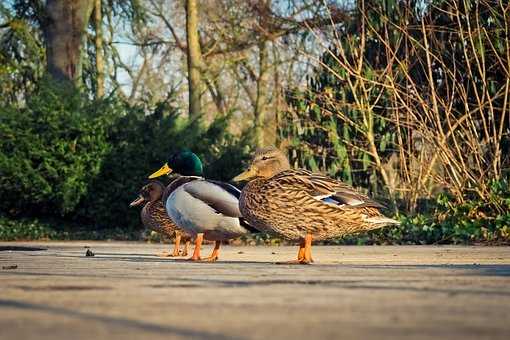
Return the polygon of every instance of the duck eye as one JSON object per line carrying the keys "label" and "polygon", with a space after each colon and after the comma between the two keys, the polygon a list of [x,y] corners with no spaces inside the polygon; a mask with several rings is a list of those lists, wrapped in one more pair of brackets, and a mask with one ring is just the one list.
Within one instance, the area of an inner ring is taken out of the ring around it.
{"label": "duck eye", "polygon": [[270,158],[266,156],[264,156],[263,155],[262,160],[267,160]]}

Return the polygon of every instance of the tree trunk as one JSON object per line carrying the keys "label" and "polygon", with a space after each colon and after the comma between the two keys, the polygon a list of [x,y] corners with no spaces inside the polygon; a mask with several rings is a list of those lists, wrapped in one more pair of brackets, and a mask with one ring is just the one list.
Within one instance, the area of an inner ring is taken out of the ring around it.
{"label": "tree trunk", "polygon": [[103,45],[102,18],[102,13],[101,8],[102,0],[95,0],[94,11],[95,40],[96,64],[96,97],[101,99],[104,95],[105,67]]}
{"label": "tree trunk", "polygon": [[77,85],[81,82],[82,59],[82,49],[85,31],[93,8],[94,0],[47,0],[46,9],[46,16],[47,20],[44,28],[44,32],[46,44],[47,64],[48,71],[55,79],[63,81],[70,81]]}
{"label": "tree trunk", "polygon": [[264,132],[268,92],[269,71],[267,42],[264,41],[259,44],[259,75],[257,79],[257,87],[256,100],[254,110],[254,119],[255,141],[257,147],[264,147]]}
{"label": "tree trunk", "polygon": [[202,84],[200,68],[201,64],[201,53],[198,29],[198,12],[196,0],[186,0],[186,23],[187,45],[188,82],[189,84],[189,115],[190,119],[195,119],[201,115],[201,102],[200,98],[201,96]]}

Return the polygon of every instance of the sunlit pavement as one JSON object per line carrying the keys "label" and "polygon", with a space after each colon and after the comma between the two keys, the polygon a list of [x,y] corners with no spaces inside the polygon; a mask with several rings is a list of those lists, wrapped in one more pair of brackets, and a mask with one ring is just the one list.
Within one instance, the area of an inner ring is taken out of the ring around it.
{"label": "sunlit pavement", "polygon": [[[155,253],[170,248],[161,244],[90,242],[36,242],[30,243],[0,243],[0,339],[99,339],[198,338],[271,339],[275,338],[388,339],[510,339],[510,247],[359,246],[313,247],[314,264],[306,266],[277,265],[272,262],[293,259],[297,253],[297,247],[243,247],[223,246],[218,263],[192,263],[177,259],[155,257]],[[94,253],[93,257],[84,256],[88,248]],[[205,246],[202,254],[207,255],[212,247]]]}

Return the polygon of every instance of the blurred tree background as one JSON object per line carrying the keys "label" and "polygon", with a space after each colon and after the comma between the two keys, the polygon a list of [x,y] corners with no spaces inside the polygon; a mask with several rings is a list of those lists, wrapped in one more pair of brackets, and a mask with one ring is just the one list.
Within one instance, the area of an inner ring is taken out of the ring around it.
{"label": "blurred tree background", "polygon": [[102,238],[137,239],[140,233],[139,211],[126,208],[151,171],[159,167],[171,152],[184,148],[192,149],[204,160],[207,177],[228,180],[238,173],[256,147],[273,144],[288,151],[292,164],[340,178],[387,204],[389,213],[403,221],[400,226],[338,241],[345,243],[421,243],[508,242],[510,238],[510,190],[508,186],[510,162],[510,3],[502,0],[421,1],[405,0],[314,1],[306,0],[201,1],[197,0],[7,0],[0,3],[0,195],[0,239],[71,238]]}

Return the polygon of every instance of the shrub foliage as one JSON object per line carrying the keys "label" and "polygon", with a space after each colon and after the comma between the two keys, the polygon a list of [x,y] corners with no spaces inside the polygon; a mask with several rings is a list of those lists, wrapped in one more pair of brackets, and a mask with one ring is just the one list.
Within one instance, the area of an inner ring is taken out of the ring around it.
{"label": "shrub foliage", "polygon": [[[185,148],[193,150],[203,159],[207,176],[228,180],[238,172],[249,150],[245,147],[248,136],[241,140],[226,132],[230,116],[221,116],[209,124],[183,118],[171,103],[161,103],[151,111],[144,106],[131,107],[113,99],[92,101],[78,91],[44,81],[23,108],[7,107],[0,109],[0,195],[5,198],[0,202],[1,214],[12,218],[29,217],[39,217],[83,227],[132,229],[140,226],[138,209],[128,209],[129,204],[152,171],[159,168],[168,158],[171,153]],[[25,221],[21,225],[32,225]]]}
{"label": "shrub foliage", "polygon": [[63,216],[73,212],[81,200],[87,193],[91,181],[100,171],[103,158],[109,151],[106,132],[111,116],[108,104],[91,102],[77,92],[56,85],[46,81],[29,100],[24,108],[18,109],[11,107],[2,108],[0,112],[0,195],[5,198],[0,202],[1,210],[12,215],[36,215],[45,214]]}

